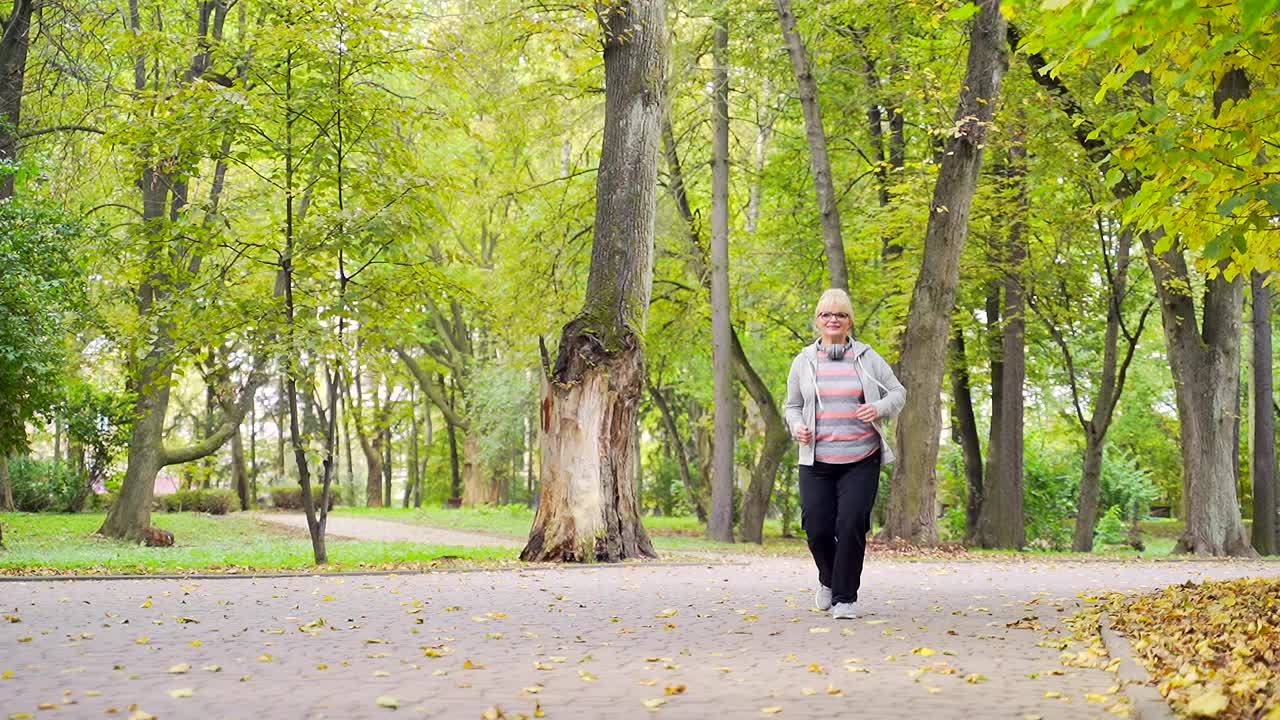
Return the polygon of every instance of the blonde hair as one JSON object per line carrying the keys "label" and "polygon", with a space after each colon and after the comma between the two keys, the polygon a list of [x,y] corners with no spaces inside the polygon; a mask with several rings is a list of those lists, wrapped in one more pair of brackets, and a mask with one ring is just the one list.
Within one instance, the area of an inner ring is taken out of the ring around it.
{"label": "blonde hair", "polygon": [[[821,312],[828,311],[842,311],[848,314],[852,325],[852,320],[854,315],[851,301],[848,295],[844,290],[837,288],[831,288],[824,291],[815,305],[813,320],[813,328],[821,335],[822,329],[818,319]],[[852,337],[851,326],[849,336]]]}

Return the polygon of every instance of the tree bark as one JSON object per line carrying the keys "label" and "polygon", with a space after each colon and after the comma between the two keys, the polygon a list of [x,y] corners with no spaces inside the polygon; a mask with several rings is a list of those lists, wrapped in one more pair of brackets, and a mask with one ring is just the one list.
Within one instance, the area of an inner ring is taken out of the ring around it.
{"label": "tree bark", "polygon": [[1251,274],[1252,379],[1253,403],[1255,411],[1251,425],[1252,437],[1251,473],[1253,486],[1253,509],[1252,546],[1261,555],[1274,555],[1278,553],[1276,487],[1277,480],[1276,435],[1275,416],[1269,410],[1274,404],[1272,363],[1274,358],[1271,328],[1271,289],[1264,284],[1265,274],[1253,270]]}
{"label": "tree bark", "polygon": [[468,507],[497,504],[499,499],[494,475],[482,460],[480,450],[479,440],[474,433],[468,433],[464,435],[462,457],[462,506]]}
{"label": "tree bark", "polygon": [[1009,176],[1018,185],[1019,206],[1000,260],[1004,267],[1001,348],[1000,392],[992,397],[1000,403],[998,435],[994,430],[988,448],[988,476],[984,491],[976,538],[979,545],[988,548],[1021,549],[1025,543],[1025,525],[1023,513],[1023,494],[1025,343],[1025,305],[1022,281],[1022,266],[1026,256],[1026,247],[1023,235],[1027,203],[1025,180],[1025,148],[1016,142],[1010,149]]}
{"label": "tree bark", "polygon": [[950,347],[951,366],[950,373],[953,402],[952,412],[953,422],[953,437],[960,446],[963,454],[967,493],[966,498],[966,541],[972,543],[976,541],[978,521],[983,500],[983,464],[980,441],[973,405],[971,388],[963,330],[960,326],[954,326]]}
{"label": "tree bark", "polygon": [[982,153],[1006,65],[1005,22],[998,0],[984,0],[973,23],[966,72],[956,118],[956,126],[937,178],[926,234],[923,263],[915,285],[905,331],[899,373],[908,396],[897,426],[897,454],[884,536],[921,543],[937,542],[935,502],[937,486],[935,471],[941,419],[939,398],[959,269],[959,257],[967,231],[970,211],[982,160]]}
{"label": "tree bark", "polygon": [[9,458],[6,456],[0,456],[0,511],[11,512],[15,511],[15,504],[12,492],[12,482],[9,469]]}
{"label": "tree bark", "polygon": [[745,353],[735,333],[731,336],[735,375],[754,400],[765,426],[765,434],[759,457],[753,468],[748,486],[742,496],[739,517],[739,535],[743,542],[763,543],[763,526],[781,462],[785,454],[791,447],[791,439],[784,420],[767,385],[746,359]]}
{"label": "tree bark", "polygon": [[665,3],[661,0],[626,0],[595,5],[603,32],[606,93],[605,124],[597,183],[597,201],[591,261],[584,307],[577,317],[564,326],[552,375],[543,379],[541,409],[542,495],[528,542],[520,557],[528,561],[611,561],[656,555],[640,521],[633,480],[635,457],[631,440],[645,375],[640,342],[651,292],[656,201],[656,170],[666,69]]}
{"label": "tree bark", "polygon": [[731,351],[731,304],[728,271],[729,254],[728,249],[729,135],[727,70],[725,66],[728,42],[727,19],[720,15],[714,34],[713,69],[713,88],[712,209],[711,278],[712,353],[715,439],[713,450],[712,501],[706,531],[708,539],[721,542],[733,542],[733,506],[735,481],[736,417],[737,404],[733,385]]}
{"label": "tree bark", "polygon": [[796,80],[805,123],[806,137],[809,145],[811,165],[828,269],[830,287],[848,290],[849,282],[838,204],[832,180],[827,143],[818,96],[818,91],[803,41],[796,29],[796,21],[791,0],[775,0],[783,36]]}
{"label": "tree bark", "polygon": [[[18,155],[17,141],[20,128],[22,99],[24,92],[25,71],[30,40],[31,21],[36,0],[14,0],[11,13],[6,17],[0,18],[0,164],[16,162]],[[15,178],[12,173],[0,173],[0,201],[11,198],[15,191]]]}
{"label": "tree bark", "polygon": [[249,476],[247,469],[242,433],[238,425],[231,437],[231,465],[233,485],[237,494],[240,504],[240,509],[245,512],[251,508],[251,498]]}
{"label": "tree bark", "polygon": [[411,385],[409,402],[411,411],[409,444],[406,461],[407,465],[407,477],[402,504],[403,508],[409,508],[415,495],[420,498],[419,451],[420,436],[418,418],[418,409],[415,394]]}

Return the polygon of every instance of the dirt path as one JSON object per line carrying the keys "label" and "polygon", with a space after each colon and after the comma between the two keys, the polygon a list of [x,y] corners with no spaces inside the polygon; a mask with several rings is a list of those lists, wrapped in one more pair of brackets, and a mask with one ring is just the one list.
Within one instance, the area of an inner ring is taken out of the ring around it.
{"label": "dirt path", "polygon": [[[376,541],[406,541],[434,545],[473,547],[508,547],[519,548],[524,545],[520,540],[487,533],[429,527],[369,518],[329,515],[326,526],[326,536]],[[306,517],[301,514],[270,512],[255,512],[250,515],[258,520],[296,529],[307,532]]]}
{"label": "dirt path", "polygon": [[130,717],[130,706],[162,718],[364,718],[368,717],[461,718],[533,716],[539,707],[547,718],[949,718],[1111,718],[1113,675],[1100,670],[1064,666],[1048,638],[1061,635],[1063,617],[1075,611],[1089,594],[1106,589],[1137,591],[1190,580],[1280,574],[1277,563],[941,562],[871,561],[866,570],[860,620],[837,622],[810,608],[814,572],[808,560],[755,558],[739,565],[619,565],[365,577],[236,578],[201,580],[22,581],[0,585],[0,716]]}

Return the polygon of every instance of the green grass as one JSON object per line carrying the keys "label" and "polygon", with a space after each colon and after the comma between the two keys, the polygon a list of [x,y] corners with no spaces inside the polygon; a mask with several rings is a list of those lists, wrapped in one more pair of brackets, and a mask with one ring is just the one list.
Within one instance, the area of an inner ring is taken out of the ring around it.
{"label": "green grass", "polygon": [[[99,537],[93,534],[105,519],[102,513],[50,514],[0,513],[0,522],[4,527],[5,548],[0,550],[0,574],[43,574],[82,573],[154,574],[191,572],[312,571],[319,569],[314,565],[310,541],[306,533],[279,528],[236,514],[218,517],[189,513],[153,514],[153,524],[175,534],[175,547],[149,548]],[[326,544],[330,563],[321,569],[325,571],[368,569],[414,569],[461,561],[493,562],[516,560],[517,550],[506,548],[471,548],[423,545],[407,542],[373,542],[328,538]]]}
{"label": "green grass", "polygon": [[[448,509],[439,507],[425,507],[416,509],[339,507],[334,509],[333,514],[386,520],[429,527],[479,531],[522,539],[527,538],[534,519],[533,510],[523,505]],[[710,551],[752,554],[782,554],[807,553],[807,547],[803,538],[782,538],[780,522],[776,520],[765,521],[765,545],[711,542],[705,538],[705,526],[692,516],[644,516],[642,522],[657,551],[689,552]]]}

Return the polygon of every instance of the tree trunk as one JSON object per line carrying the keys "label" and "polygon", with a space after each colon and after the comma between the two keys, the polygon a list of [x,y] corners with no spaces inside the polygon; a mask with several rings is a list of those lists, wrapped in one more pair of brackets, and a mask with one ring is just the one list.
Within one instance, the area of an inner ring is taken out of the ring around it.
{"label": "tree trunk", "polygon": [[734,366],[735,374],[754,400],[765,426],[764,438],[759,457],[752,471],[749,484],[742,496],[739,517],[739,536],[745,542],[763,543],[763,525],[783,457],[792,448],[790,434],[767,385],[752,368],[735,333],[731,337],[735,361]]}
{"label": "tree trunk", "polygon": [[656,201],[656,170],[666,70],[665,2],[661,0],[624,0],[595,6],[604,35],[606,101],[605,122],[597,182],[597,202],[591,260],[585,303],[580,314],[563,328],[554,370],[542,382],[540,446],[542,450],[542,495],[528,542],[520,557],[527,561],[612,561],[656,555],[640,521],[633,480],[635,457],[631,440],[645,375],[640,343],[651,292]]}
{"label": "tree trunk", "polygon": [[1000,403],[998,435],[994,431],[989,445],[988,472],[978,526],[977,541],[982,547],[1021,549],[1025,543],[1025,526],[1023,510],[1025,339],[1025,306],[1021,267],[1027,255],[1023,235],[1027,203],[1025,180],[1025,148],[1016,142],[1010,149],[1010,177],[1018,186],[1019,203],[1018,214],[1011,226],[1001,262],[1004,268],[1003,291],[1000,392],[992,398]]}
{"label": "tree trunk", "polygon": [[966,498],[966,541],[972,543],[976,541],[978,520],[983,502],[983,464],[979,434],[974,412],[963,330],[959,325],[953,328],[950,348],[951,366],[950,373],[953,402],[952,412],[953,422],[953,437],[960,446],[963,454],[967,493]]}
{"label": "tree trunk", "polygon": [[387,428],[382,433],[383,441],[382,445],[383,453],[382,479],[383,483],[383,507],[393,507],[392,500],[392,481],[394,456],[393,451],[393,435],[391,429]]}
{"label": "tree trunk", "polygon": [[479,441],[474,433],[466,433],[463,440],[461,481],[462,485],[462,506],[468,507],[496,503],[493,491],[494,484],[481,459]]}
{"label": "tree trunk", "polygon": [[250,509],[252,496],[250,489],[249,474],[246,467],[245,453],[241,429],[237,427],[231,438],[231,465],[233,485],[238,496],[242,512]]}
{"label": "tree trunk", "polygon": [[810,152],[811,165],[827,263],[830,287],[848,290],[849,282],[838,204],[832,180],[827,144],[816,84],[802,39],[796,29],[796,21],[790,0],[775,0],[783,36],[797,82]]}
{"label": "tree trunk", "polygon": [[1277,547],[1277,509],[1276,498],[1277,464],[1275,438],[1275,416],[1270,410],[1274,403],[1272,362],[1274,358],[1271,328],[1271,289],[1263,283],[1267,276],[1254,270],[1251,275],[1252,310],[1251,315],[1252,337],[1252,386],[1255,411],[1251,425],[1252,437],[1251,473],[1253,486],[1253,510],[1252,545],[1261,555],[1275,555],[1280,551]]}
{"label": "tree trunk", "polygon": [[[1235,482],[1238,453],[1233,419],[1238,405],[1243,288],[1241,277],[1228,281],[1221,273],[1205,282],[1203,319],[1197,328],[1195,301],[1188,293],[1191,283],[1186,261],[1176,243],[1162,253],[1155,250],[1163,231],[1142,234],[1149,265],[1157,285],[1169,361],[1173,373],[1181,432],[1187,528],[1173,551],[1207,555],[1255,556],[1241,521]],[[1225,101],[1249,96],[1249,82],[1242,70],[1232,70],[1223,77],[1214,97],[1215,109]]]}
{"label": "tree trunk", "polygon": [[407,452],[407,477],[403,499],[403,507],[408,509],[415,495],[420,499],[419,449],[420,437],[418,419],[418,409],[414,390],[410,385],[410,396],[409,400],[411,412],[409,446]]}
{"label": "tree trunk", "polygon": [[0,511],[9,512],[15,512],[15,504],[12,492],[12,483],[9,468],[9,458],[6,456],[0,456]]}
{"label": "tree trunk", "polygon": [[906,389],[907,400],[897,425],[897,455],[884,536],[930,544],[937,541],[935,504],[937,484],[935,472],[940,432],[940,393],[959,269],[959,258],[968,227],[968,219],[981,165],[982,153],[1006,65],[1005,23],[998,0],[984,0],[972,27],[967,67],[956,118],[957,126],[940,169],[930,209],[922,266],[914,289],[904,337],[899,374]]}
{"label": "tree trunk", "polygon": [[[1105,332],[1101,373],[1091,418],[1086,421],[1080,408],[1076,410],[1086,439],[1082,468],[1077,519],[1071,548],[1077,552],[1090,552],[1093,547],[1093,538],[1098,516],[1102,463],[1107,433],[1124,387],[1127,370],[1135,352],[1151,305],[1144,309],[1136,332],[1131,334],[1124,328],[1123,305],[1128,289],[1127,281],[1131,255],[1132,228],[1124,228],[1118,238],[1114,263],[1106,263],[1110,271],[1107,326]],[[1055,337],[1063,348],[1072,377],[1073,395],[1075,391],[1074,367],[1064,339],[1054,330]],[[1125,336],[1127,347],[1123,362],[1119,357],[1119,337],[1122,332]],[[1107,241],[1103,232],[1103,250],[1105,255]]]}
{"label": "tree trunk", "polygon": [[711,278],[712,351],[715,439],[713,452],[712,501],[706,531],[708,539],[721,542],[733,542],[733,506],[735,481],[736,417],[737,404],[733,385],[731,353],[731,304],[728,271],[729,254],[728,249],[729,135],[727,57],[728,35],[725,16],[720,15],[714,35],[713,70],[713,87],[712,209]]}
{"label": "tree trunk", "polygon": [[[36,0],[14,0],[12,12],[6,17],[0,18],[0,165],[17,162],[18,150],[17,143],[20,126],[21,105],[24,92],[24,82],[30,38],[30,26]],[[0,201],[11,198],[15,191],[15,176],[7,171],[0,174]]]}

